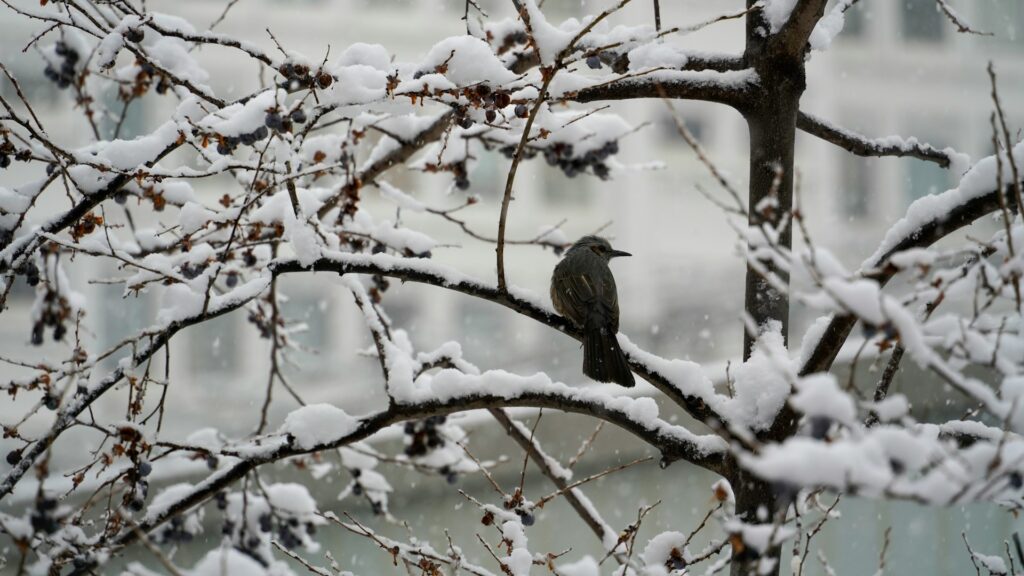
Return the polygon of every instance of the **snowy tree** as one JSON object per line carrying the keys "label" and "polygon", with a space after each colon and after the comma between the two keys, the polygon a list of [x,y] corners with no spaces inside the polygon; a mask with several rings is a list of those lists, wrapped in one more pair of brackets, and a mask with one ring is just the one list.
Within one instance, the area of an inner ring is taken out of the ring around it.
{"label": "snowy tree", "polygon": [[[6,65],[0,124],[0,168],[22,163],[33,177],[0,193],[0,312],[17,282],[33,287],[35,298],[26,332],[37,345],[48,339],[66,342],[67,356],[1,359],[33,374],[0,381],[10,396],[30,396],[34,405],[17,420],[3,423],[8,470],[0,481],[0,501],[30,483],[34,499],[0,513],[0,529],[14,546],[5,552],[21,573],[101,573],[108,561],[138,546],[149,560],[127,568],[133,574],[349,574],[345,565],[317,543],[317,530],[345,530],[372,541],[411,573],[569,574],[678,574],[730,570],[734,574],[803,573],[817,535],[844,494],[944,506],[984,501],[1019,511],[1024,483],[1024,341],[1020,282],[1024,236],[1020,215],[1024,150],[1007,123],[990,68],[992,155],[978,160],[910,138],[871,139],[800,110],[807,61],[829,47],[854,0],[748,0],[745,8],[701,23],[616,24],[623,0],[580,20],[552,21],[536,0],[514,0],[514,17],[495,19],[475,0],[466,0],[466,35],[440,39],[419,61],[395,62],[386,46],[357,44],[314,58],[277,44],[274,52],[128,0],[3,1],[2,16],[29,25],[53,90],[69,90],[96,138],[82,147],[57,141]],[[569,242],[555,229],[526,240],[506,237],[508,219],[537,217],[512,211],[513,194],[531,194],[515,177],[522,162],[543,160],[570,175],[629,181],[630,173],[616,157],[633,124],[593,103],[643,98],[701,100],[733,107],[749,125],[749,189],[744,196],[705,153],[677,115],[677,127],[723,188],[713,197],[733,226],[747,266],[744,355],[718,383],[693,362],[655,356],[618,334],[634,373],[654,387],[639,396],[609,387],[573,387],[545,376],[477,369],[456,341],[419,351],[386,311],[390,281],[414,282],[490,302],[579,340],[582,330],[553,312],[547,297],[520,290],[506,271],[506,252],[526,243],[561,252]],[[794,140],[799,129],[860,156],[906,156],[936,163],[960,180],[955,188],[914,202],[857,270],[849,270],[811,238],[794,197]],[[593,477],[577,478],[510,409],[524,407],[584,415],[628,430],[667,466],[697,466],[719,475],[706,516],[678,515],[679,527],[644,542],[636,538],[649,506],[628,526],[611,526],[583,493]],[[281,310],[280,277],[332,273],[362,311],[379,363],[387,404],[362,415],[328,404],[305,404],[279,423],[267,421],[272,389],[290,387],[279,366],[298,344]],[[228,314],[243,314],[266,341],[272,368],[257,431],[232,439],[207,428],[180,442],[162,436],[169,342],[184,329]],[[465,496],[482,517],[479,542],[436,542],[374,531],[354,516],[341,517],[313,498],[306,484],[267,482],[260,468],[285,461],[312,468],[309,483],[336,472],[349,480],[343,496],[369,500],[375,513],[400,522],[387,500],[394,487],[376,467],[394,461],[434,477],[484,474],[495,488],[490,500]],[[402,211],[449,220],[463,227],[468,240],[494,244],[496,277],[477,279],[431,259],[439,246],[430,236],[364,207],[363,196],[374,190]],[[456,413],[487,411],[553,485],[549,493],[532,494],[495,483]],[[79,290],[84,283],[114,281],[127,296],[155,293],[162,304],[150,326],[104,350],[86,337],[102,308]],[[552,499],[565,499],[607,552],[605,558],[563,556],[557,544],[529,539],[536,512]],[[474,163],[490,153],[509,159],[506,180],[493,231],[472,229],[454,213],[476,203],[464,194]],[[939,387],[971,408],[961,418],[935,422],[917,417],[905,397],[888,391],[905,356],[929,376],[922,385]],[[867,346],[889,355],[883,373],[870,391],[840,379],[832,364],[859,324]],[[216,49],[260,70],[263,86],[245,95],[216,93],[196,55]],[[735,18],[747,22],[743,54],[696,53],[673,46],[673,38]],[[139,138],[119,140],[117,131],[133,101],[147,96],[174,102],[174,113]],[[429,205],[388,179],[398,166],[450,182],[457,209]],[[1019,543],[967,543],[965,555],[990,574],[1009,574],[1024,564]],[[223,517],[221,538],[195,564],[179,566],[171,550],[193,538],[213,513]],[[54,444],[73,443],[81,429],[105,437],[100,449],[64,471],[49,466]],[[789,305],[797,300],[823,315],[797,342],[789,342]],[[985,217],[1000,222],[996,234],[936,247],[937,242]],[[94,419],[92,405],[117,393],[128,399],[123,420]],[[203,474],[201,481],[149,488],[150,480],[171,467]],[[189,182],[216,177],[226,184],[219,199],[200,198]],[[658,401],[678,406],[699,424],[693,430],[662,417]],[[976,32],[945,0],[935,6],[960,33]],[[18,429],[31,418],[49,418],[48,433],[31,437]],[[404,438],[402,453],[390,455],[373,444],[381,436]],[[164,230],[136,226],[151,211],[174,223]],[[789,277],[798,271],[814,280],[810,291],[791,291]],[[86,278],[66,273],[70,261],[97,263]],[[707,546],[691,546],[697,532],[718,530]],[[99,271],[112,260],[120,271],[113,281]]]}

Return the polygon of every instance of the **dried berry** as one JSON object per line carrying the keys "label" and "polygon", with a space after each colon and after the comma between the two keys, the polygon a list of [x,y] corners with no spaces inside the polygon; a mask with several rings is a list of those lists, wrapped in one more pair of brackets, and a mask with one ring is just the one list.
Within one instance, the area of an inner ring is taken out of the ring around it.
{"label": "dried berry", "polygon": [[123,33],[124,38],[130,42],[137,43],[142,42],[144,38],[144,31],[140,28],[130,28]]}

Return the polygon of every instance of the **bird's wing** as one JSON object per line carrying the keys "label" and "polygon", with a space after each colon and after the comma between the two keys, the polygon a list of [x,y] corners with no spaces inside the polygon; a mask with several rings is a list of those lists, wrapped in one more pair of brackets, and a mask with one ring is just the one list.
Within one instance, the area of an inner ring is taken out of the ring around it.
{"label": "bird's wing", "polygon": [[610,272],[602,274],[594,274],[573,270],[564,270],[553,279],[554,288],[558,293],[563,308],[569,312],[570,319],[581,326],[584,322],[586,313],[595,307],[602,307],[611,317],[609,318],[616,328],[618,323],[618,309],[616,289],[613,277]]}

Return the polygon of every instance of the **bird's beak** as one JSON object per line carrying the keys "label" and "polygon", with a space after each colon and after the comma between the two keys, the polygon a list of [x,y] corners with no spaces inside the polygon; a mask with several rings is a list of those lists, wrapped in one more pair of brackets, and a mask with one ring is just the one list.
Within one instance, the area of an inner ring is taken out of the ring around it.
{"label": "bird's beak", "polygon": [[627,252],[613,249],[609,254],[609,258],[622,257],[629,257],[633,255]]}

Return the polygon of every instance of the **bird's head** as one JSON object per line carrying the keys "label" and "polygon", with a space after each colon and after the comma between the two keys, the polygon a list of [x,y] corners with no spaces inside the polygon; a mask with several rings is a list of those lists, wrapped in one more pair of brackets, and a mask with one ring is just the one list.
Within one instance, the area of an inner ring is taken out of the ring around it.
{"label": "bird's head", "polygon": [[591,235],[580,238],[569,250],[590,250],[607,261],[616,257],[627,256],[631,256],[631,253],[613,249],[610,244],[605,238]]}

